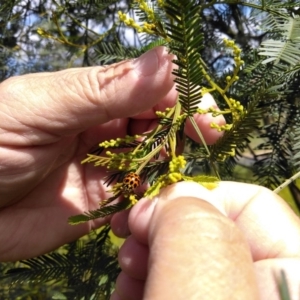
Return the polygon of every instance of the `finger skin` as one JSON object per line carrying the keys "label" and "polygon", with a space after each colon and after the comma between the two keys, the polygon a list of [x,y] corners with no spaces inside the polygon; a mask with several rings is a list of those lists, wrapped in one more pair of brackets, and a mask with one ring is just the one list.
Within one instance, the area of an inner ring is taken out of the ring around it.
{"label": "finger skin", "polygon": [[[119,252],[119,264],[123,271],[124,271],[131,277],[140,280],[145,280],[147,276],[147,268],[148,262],[149,250],[147,246],[140,243],[134,238],[131,236],[126,239]],[[134,263],[134,266],[131,265]]]}
{"label": "finger skin", "polygon": [[[125,300],[139,300],[143,299],[144,287],[144,281],[138,280],[133,278],[129,276],[124,272],[121,272],[118,277],[116,283],[115,289],[115,293],[117,293],[120,299]],[[113,297],[112,296],[111,300],[115,298]]]}
{"label": "finger skin", "polygon": [[255,263],[255,268],[258,285],[260,293],[260,299],[265,300],[282,300],[279,294],[278,289],[279,284],[281,281],[281,272],[284,271],[290,295],[290,300],[299,300],[300,280],[300,258],[275,258],[273,259],[269,259],[257,261]]}
{"label": "finger skin", "polygon": [[[149,272],[145,289],[144,299],[246,299],[258,299],[258,293],[253,265],[250,250],[242,234],[232,221],[225,217],[210,204],[195,198],[178,198],[166,205],[159,211],[154,211],[153,219],[150,225],[148,238],[150,246],[149,265]],[[181,205],[184,200],[185,206]]]}
{"label": "finger skin", "polygon": [[118,295],[116,291],[113,291],[113,292],[110,297],[110,300],[122,300],[122,298]]}
{"label": "finger skin", "polygon": [[128,218],[130,211],[130,209],[126,209],[128,210],[124,210],[113,215],[110,223],[114,233],[117,237],[124,238],[128,237],[130,235],[130,231],[128,225]]}
{"label": "finger skin", "polygon": [[235,222],[245,235],[250,246],[254,261],[271,258],[290,257],[300,257],[300,219],[292,210],[284,200],[268,189],[260,186],[255,185],[231,182],[220,182],[219,187],[211,191],[211,197],[219,200],[222,204],[226,211],[226,215]]}
{"label": "finger skin", "polygon": [[[291,299],[298,299],[300,270],[299,248],[299,219],[281,198],[265,188],[253,185],[230,182],[220,182],[219,186],[212,191],[204,190],[196,184],[183,182],[166,188],[156,200],[142,199],[131,211],[129,218],[129,225],[132,236],[142,243],[150,246],[149,273],[145,289],[145,299],[166,299],[171,295],[165,294],[161,297],[161,292],[172,290],[175,295],[179,295],[176,299],[186,299],[185,294],[181,298],[180,289],[176,291],[176,286],[187,286],[191,299],[208,299],[247,299],[280,300],[277,280],[281,270],[285,271],[290,287]],[[133,259],[125,271],[130,274],[134,273],[140,267]],[[237,294],[231,295],[232,290],[247,291],[247,295]],[[194,288],[202,284],[204,289]],[[210,294],[210,290],[215,292]]]}
{"label": "finger skin", "polygon": [[[171,56],[164,47],[157,47],[146,53],[136,60],[123,62],[107,67],[78,68],[65,70],[54,73],[46,73],[30,74],[18,77],[13,77],[1,83],[0,88],[1,99],[0,108],[1,129],[0,140],[2,145],[11,144],[13,140],[16,145],[28,145],[28,139],[33,145],[49,143],[57,140],[59,136],[77,134],[88,128],[117,118],[130,117],[149,110],[163,98],[174,85],[172,71],[173,66],[171,60]],[[148,115],[153,117],[153,112]]]}

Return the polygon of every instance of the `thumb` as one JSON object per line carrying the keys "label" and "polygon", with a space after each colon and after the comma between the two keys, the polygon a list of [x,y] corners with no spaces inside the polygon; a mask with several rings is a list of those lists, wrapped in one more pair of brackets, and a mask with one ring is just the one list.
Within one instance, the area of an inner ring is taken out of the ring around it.
{"label": "thumb", "polygon": [[[140,231],[148,227],[146,234],[150,250],[148,265],[148,274],[143,299],[243,299],[258,299],[258,292],[250,250],[241,232],[229,218],[225,217],[216,199],[212,199],[209,191],[195,183],[184,182],[169,187],[164,190],[156,201],[156,205],[148,205],[148,209],[143,208],[138,212],[132,211],[129,220],[132,234],[143,243],[143,236]],[[144,225],[148,222],[148,226],[139,226],[140,217]]]}
{"label": "thumb", "polygon": [[[157,103],[168,93],[173,86],[172,66],[171,57],[164,47],[158,47],[144,54],[137,59],[123,62],[108,66],[69,69],[57,72],[33,74],[13,77],[5,81],[0,85],[1,107],[0,119],[4,126],[3,130],[18,132],[26,127],[31,132],[35,128],[55,134],[75,134],[92,126],[107,122],[112,119],[132,116],[153,107]],[[5,128],[9,125],[13,128]],[[15,120],[13,125],[11,119]]]}

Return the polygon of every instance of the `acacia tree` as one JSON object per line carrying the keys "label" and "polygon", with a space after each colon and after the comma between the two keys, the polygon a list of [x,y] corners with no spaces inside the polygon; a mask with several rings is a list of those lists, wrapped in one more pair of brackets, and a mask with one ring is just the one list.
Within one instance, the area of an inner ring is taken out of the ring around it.
{"label": "acacia tree", "polygon": [[[0,7],[3,20],[0,25],[1,63],[1,80],[16,74],[49,70],[56,70],[68,67],[106,64],[138,56],[156,45],[165,45],[177,57],[174,61],[178,68],[174,71],[176,84],[179,95],[175,106],[163,112],[157,112],[158,124],[154,130],[139,137],[133,136],[120,137],[114,141],[101,141],[97,150],[89,154],[83,163],[90,163],[112,170],[106,181],[114,195],[100,203],[99,209],[71,217],[69,221],[74,224],[105,216],[130,207],[143,195],[136,194],[135,187],[142,181],[148,181],[149,187],[144,194],[150,198],[159,192],[162,187],[183,180],[192,180],[213,189],[219,180],[242,180],[238,166],[243,162],[242,158],[250,154],[252,159],[249,169],[256,183],[279,191],[283,182],[287,179],[297,207],[300,207],[298,186],[292,181],[298,177],[299,165],[300,131],[299,127],[300,39],[300,19],[296,1],[214,1],[180,0],[136,1],[131,3],[124,1],[68,1],[64,2],[42,0],[36,1],[9,1]],[[53,288],[47,287],[47,298],[54,290],[62,296],[74,299],[89,298],[104,299],[108,297],[118,272],[115,251],[108,238],[108,229],[106,228],[88,239],[82,248],[79,241],[64,247],[67,254],[53,253],[23,262],[27,267],[10,270],[5,278],[12,278],[13,282],[41,280],[61,283]],[[188,143],[185,148],[184,125],[189,118],[201,140],[202,134],[192,120],[195,114],[223,114],[227,122],[225,126],[210,125],[225,132],[215,145]],[[198,109],[198,104],[206,94],[212,94],[222,111]],[[165,150],[169,155],[162,160],[158,154]],[[111,204],[118,196],[125,199],[117,204]],[[33,292],[40,293],[40,284]],[[81,274],[93,274],[87,279]],[[16,289],[10,289],[7,293],[16,293]]]}

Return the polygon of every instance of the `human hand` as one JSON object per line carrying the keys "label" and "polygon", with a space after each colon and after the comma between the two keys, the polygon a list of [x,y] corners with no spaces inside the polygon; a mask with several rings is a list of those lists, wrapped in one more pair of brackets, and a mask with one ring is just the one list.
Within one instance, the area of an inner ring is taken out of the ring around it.
{"label": "human hand", "polygon": [[[99,201],[106,198],[106,187],[101,179],[106,175],[104,169],[87,164],[79,164],[93,146],[104,140],[143,132],[153,127],[156,118],[155,111],[173,106],[177,94],[173,82],[171,57],[163,47],[157,47],[136,60],[118,63],[110,66],[70,69],[58,72],[32,74],[10,78],[0,84],[0,159],[1,163],[0,174],[0,261],[10,261],[23,259],[39,255],[52,250],[83,235],[107,222],[103,219],[71,227],[67,222],[68,217],[98,208]],[[222,124],[225,120],[221,117],[213,119],[209,114],[196,118],[200,128],[206,128],[205,137],[208,143],[213,143],[221,134],[211,128],[207,125],[213,121]],[[207,108],[215,104],[208,101],[202,104]],[[186,127],[191,137],[195,136],[190,127]]]}
{"label": "human hand", "polygon": [[119,262],[122,269],[116,283],[116,289],[110,300],[151,300],[166,299],[179,300],[183,299],[220,300],[249,300],[259,299],[266,300],[280,300],[277,287],[280,270],[285,270],[292,300],[298,300],[300,284],[300,220],[285,202],[278,196],[266,188],[254,185],[231,182],[220,182],[218,187],[210,191],[193,182],[181,182],[168,187],[154,200],[142,199],[128,212],[122,212],[112,216],[111,225],[115,234],[122,237],[128,236],[119,253]]}

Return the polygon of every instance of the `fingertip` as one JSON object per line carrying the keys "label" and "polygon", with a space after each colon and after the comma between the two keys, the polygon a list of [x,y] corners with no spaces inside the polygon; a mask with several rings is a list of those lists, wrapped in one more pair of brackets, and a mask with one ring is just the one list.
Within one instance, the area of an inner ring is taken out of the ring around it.
{"label": "fingertip", "polygon": [[110,224],[113,232],[117,237],[124,238],[128,237],[130,234],[130,230],[128,224],[128,216],[129,218],[130,209],[128,209],[117,213],[112,216]]}
{"label": "fingertip", "polygon": [[116,291],[113,291],[113,292],[110,297],[110,300],[122,300],[122,298],[118,295]]}
{"label": "fingertip", "polygon": [[143,299],[144,287],[144,281],[135,279],[128,276],[125,272],[121,272],[118,277],[116,282],[115,291],[119,298],[116,299],[122,299],[139,300]]}
{"label": "fingertip", "polygon": [[140,243],[132,236],[131,236],[126,239],[119,252],[118,257],[119,264],[121,268],[126,274],[135,279],[142,280],[146,279],[147,274],[147,270],[149,251],[148,247]]}
{"label": "fingertip", "polygon": [[152,200],[147,198],[143,198],[132,208],[130,213],[129,216],[128,222],[129,228],[131,232],[140,243],[147,245],[148,243],[148,231],[150,222],[155,208],[155,204],[157,204]]}

